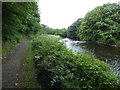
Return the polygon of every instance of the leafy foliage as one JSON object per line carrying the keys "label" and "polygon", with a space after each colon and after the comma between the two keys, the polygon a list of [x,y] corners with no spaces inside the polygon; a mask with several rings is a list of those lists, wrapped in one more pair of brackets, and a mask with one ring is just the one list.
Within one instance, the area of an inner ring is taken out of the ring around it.
{"label": "leafy foliage", "polygon": [[119,11],[120,6],[118,4],[114,3],[113,4],[107,3],[109,4],[105,4],[102,6],[97,7],[93,10],[87,13],[84,19],[83,20],[79,30],[79,36],[81,40],[94,41],[107,42],[105,43],[117,44],[117,40],[118,42],[120,39],[120,29],[119,31],[120,25],[120,16],[119,18],[120,9]]}
{"label": "leafy foliage", "polygon": [[67,37],[70,38],[74,39],[78,38],[78,30],[80,27],[81,23],[83,19],[84,18],[80,18],[70,26],[68,27],[67,32]]}
{"label": "leafy foliage", "polygon": [[67,30],[65,28],[61,29],[56,29],[50,28],[47,26],[43,24],[41,24],[42,30],[43,30],[43,34],[47,34],[58,35],[62,37],[67,37]]}
{"label": "leafy foliage", "polygon": [[2,17],[3,15],[2,19],[3,17],[2,22],[2,31],[3,31],[2,33],[3,41],[9,41],[7,40],[11,41],[16,40],[18,43],[21,38],[19,37],[22,35],[29,35],[31,33],[35,33],[41,29],[39,28],[41,28],[39,23],[40,21],[40,16],[38,12],[38,8],[37,3],[33,2],[18,2],[20,3],[16,2],[4,2],[2,6],[2,12],[3,10]]}
{"label": "leafy foliage", "polygon": [[59,38],[54,36],[46,35],[38,35],[34,38],[33,43],[33,48],[36,66],[37,66],[39,71],[38,78],[40,80],[42,87],[43,88],[47,87],[48,88],[71,88],[84,89],[82,88],[92,89],[111,88],[116,88],[120,87],[119,85],[120,85],[118,81],[118,77],[116,74],[112,74],[112,71],[107,63],[98,60],[89,55],[87,56],[82,55],[79,53],[76,55],[73,54],[72,51],[68,51],[68,49],[63,45],[64,44],[59,42]]}

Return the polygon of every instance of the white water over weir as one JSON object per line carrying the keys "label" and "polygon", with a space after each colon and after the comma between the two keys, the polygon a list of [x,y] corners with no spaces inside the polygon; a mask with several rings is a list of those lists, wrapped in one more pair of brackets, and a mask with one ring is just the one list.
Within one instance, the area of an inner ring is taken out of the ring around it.
{"label": "white water over weir", "polygon": [[72,49],[73,53],[76,54],[78,52],[86,52],[91,54],[92,53],[93,53],[93,57],[94,57],[102,61],[104,61],[111,65],[113,68],[114,70],[115,68],[114,74],[116,70],[116,72],[117,72],[120,77],[120,48],[118,47],[114,47],[103,44],[93,42],[83,41],[77,41],[67,38],[63,38],[65,39],[62,39],[59,41],[64,43],[64,44],[69,50]]}

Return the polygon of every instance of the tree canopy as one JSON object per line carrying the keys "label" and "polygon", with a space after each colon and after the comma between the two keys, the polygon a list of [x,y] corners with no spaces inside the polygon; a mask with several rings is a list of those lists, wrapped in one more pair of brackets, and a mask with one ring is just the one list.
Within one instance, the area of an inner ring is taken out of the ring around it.
{"label": "tree canopy", "polygon": [[79,29],[79,36],[81,40],[85,40],[89,41],[87,40],[93,41],[97,41],[109,43],[116,44],[119,39],[120,41],[120,19],[119,12],[120,14],[119,5],[115,3],[112,4],[108,3],[106,4],[105,4],[102,6],[97,7],[93,10],[87,13],[83,20]]}
{"label": "tree canopy", "polygon": [[73,24],[68,27],[67,33],[67,37],[74,39],[78,38],[78,30],[80,26],[83,19],[84,18],[79,18],[78,20],[73,23]]}
{"label": "tree canopy", "polygon": [[28,35],[32,33],[35,33],[41,29],[39,28],[41,28],[39,23],[40,21],[40,16],[38,12],[38,7],[36,2],[18,2],[20,3],[16,2],[4,2],[2,5],[2,13],[3,11],[2,16],[3,16],[2,19],[2,27],[3,33],[2,31],[3,35],[3,41],[11,40],[15,40],[15,39],[19,41],[21,35]]}
{"label": "tree canopy", "polygon": [[41,24],[42,30],[44,35],[45,34],[49,34],[56,35],[60,35],[62,37],[67,37],[67,30],[65,28],[59,29],[54,29],[47,26],[48,25]]}

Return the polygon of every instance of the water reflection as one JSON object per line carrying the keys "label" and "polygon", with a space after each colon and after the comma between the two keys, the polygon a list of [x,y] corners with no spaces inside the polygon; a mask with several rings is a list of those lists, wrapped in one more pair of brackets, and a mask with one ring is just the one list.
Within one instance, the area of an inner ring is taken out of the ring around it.
{"label": "water reflection", "polygon": [[61,39],[60,42],[64,42],[64,43],[68,49],[72,49],[72,50],[74,53],[88,51],[89,53],[93,52],[95,56],[94,57],[98,59],[106,62],[110,64],[116,69],[119,71],[119,77],[120,75],[120,48],[116,47],[109,46],[104,44],[100,44],[92,42],[82,41],[77,41],[67,38],[63,39]]}

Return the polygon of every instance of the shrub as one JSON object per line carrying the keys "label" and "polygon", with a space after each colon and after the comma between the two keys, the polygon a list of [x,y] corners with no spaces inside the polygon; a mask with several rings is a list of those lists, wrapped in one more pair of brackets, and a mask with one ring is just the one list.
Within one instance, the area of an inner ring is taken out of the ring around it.
{"label": "shrub", "polygon": [[36,66],[37,66],[39,70],[38,79],[42,82],[40,82],[43,88],[46,86],[46,87],[53,88],[76,88],[81,89],[86,88],[91,89],[110,88],[118,88],[119,86],[118,76],[113,74],[109,64],[106,63],[102,61],[100,61],[91,56],[85,56],[79,53],[76,55],[73,54],[71,50],[69,52],[68,49],[62,44],[64,43],[60,43],[59,40],[60,38],[53,36],[46,36],[42,35],[40,36],[36,36],[33,41],[33,47]]}

